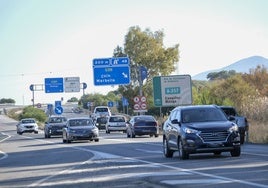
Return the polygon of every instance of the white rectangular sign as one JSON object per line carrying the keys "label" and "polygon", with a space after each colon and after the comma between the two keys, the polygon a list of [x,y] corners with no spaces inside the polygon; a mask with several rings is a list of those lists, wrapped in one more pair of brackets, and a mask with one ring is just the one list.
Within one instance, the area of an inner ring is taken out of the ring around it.
{"label": "white rectangular sign", "polygon": [[64,91],[67,92],[80,92],[80,78],[78,77],[65,77],[64,80],[64,84],[65,88]]}
{"label": "white rectangular sign", "polygon": [[165,106],[170,106],[187,105],[192,104],[192,95],[191,76],[189,75],[176,75],[172,76],[163,76],[155,77],[153,78],[154,98],[154,102],[155,106],[160,106],[158,107]]}

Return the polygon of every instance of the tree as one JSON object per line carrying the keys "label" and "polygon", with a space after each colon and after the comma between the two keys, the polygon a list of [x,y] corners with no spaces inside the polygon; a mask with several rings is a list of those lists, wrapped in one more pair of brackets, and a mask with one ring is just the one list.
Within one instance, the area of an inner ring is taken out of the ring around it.
{"label": "tree", "polygon": [[67,102],[78,102],[79,100],[75,97],[70,98],[72,99],[67,100]]}
{"label": "tree", "polygon": [[227,71],[224,70],[217,72],[212,72],[207,75],[207,79],[211,81],[214,80],[222,79],[226,79],[230,77],[235,75],[236,73],[236,71],[235,70],[231,70]]}
{"label": "tree", "polygon": [[258,65],[255,69],[250,69],[250,70],[249,74],[244,74],[243,77],[247,83],[248,83],[253,87],[255,87],[261,96],[268,96],[268,72],[266,67]]}
{"label": "tree", "polygon": [[11,104],[9,103],[14,104],[15,104],[15,100],[10,98],[6,99],[7,98],[3,98],[1,99],[0,100],[0,104],[4,104],[8,103]]}
{"label": "tree", "polygon": [[232,102],[238,109],[241,109],[243,104],[245,104],[248,100],[256,95],[255,89],[252,87],[243,79],[241,74],[237,74],[237,75],[231,77],[225,80],[223,80],[216,82],[218,84],[215,84],[211,87],[210,92],[210,96],[215,101],[211,101],[215,104],[221,105],[224,104]]}
{"label": "tree", "polygon": [[131,63],[131,71],[132,79],[134,83],[138,81],[138,67],[142,66],[146,67],[148,76],[146,80],[152,80],[153,77],[159,75],[168,75],[175,70],[175,64],[179,59],[179,51],[178,49],[179,45],[177,44],[173,47],[165,48],[163,43],[164,35],[163,31],[157,31],[153,33],[150,29],[146,29],[143,32],[138,26],[134,26],[129,29],[129,31],[125,37],[124,52],[130,59]]}
{"label": "tree", "polygon": [[[178,49],[179,45],[175,43],[174,47],[165,48],[163,43],[164,35],[163,31],[157,31],[153,32],[146,28],[143,32],[138,26],[134,26],[129,28],[129,30],[125,37],[124,48],[117,46],[114,50],[114,57],[129,57],[130,61],[131,75],[131,83],[126,86],[119,86],[119,91],[123,96],[128,98],[132,102],[133,97],[139,94],[139,86],[142,85],[139,76],[140,76],[139,69],[143,65],[147,71],[147,75],[146,82],[143,87],[143,95],[147,97],[149,101],[153,101],[148,98],[152,98],[152,93],[150,89],[145,89],[151,86],[147,84],[152,80],[154,76],[164,75],[168,75],[175,71],[175,65],[179,60],[179,51]],[[150,106],[152,104],[147,104]],[[149,91],[149,93],[146,92]]]}

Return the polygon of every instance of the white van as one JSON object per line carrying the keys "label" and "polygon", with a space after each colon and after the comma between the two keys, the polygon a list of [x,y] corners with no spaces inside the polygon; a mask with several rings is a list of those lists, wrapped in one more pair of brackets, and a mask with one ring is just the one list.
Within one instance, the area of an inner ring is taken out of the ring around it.
{"label": "white van", "polygon": [[95,120],[99,117],[106,117],[111,116],[111,112],[108,106],[97,106],[94,108],[93,115],[93,119]]}

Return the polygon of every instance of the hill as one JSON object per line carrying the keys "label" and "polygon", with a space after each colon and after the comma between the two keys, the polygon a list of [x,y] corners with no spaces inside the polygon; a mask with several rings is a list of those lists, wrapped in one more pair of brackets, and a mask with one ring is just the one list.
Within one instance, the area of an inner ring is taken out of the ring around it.
{"label": "hill", "polygon": [[219,69],[207,71],[200,73],[192,77],[193,80],[207,80],[207,74],[211,73],[212,72],[217,72],[225,70],[225,71],[234,70],[238,73],[249,73],[250,69],[255,68],[259,65],[263,66],[267,68],[268,68],[268,59],[261,56],[250,56],[252,57],[245,58],[238,61],[225,67]]}

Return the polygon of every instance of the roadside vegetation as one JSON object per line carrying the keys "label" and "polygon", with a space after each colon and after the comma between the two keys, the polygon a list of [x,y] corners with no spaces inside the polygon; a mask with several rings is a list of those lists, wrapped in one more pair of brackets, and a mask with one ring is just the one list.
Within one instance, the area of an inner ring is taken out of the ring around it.
{"label": "roadside vegetation", "polygon": [[[124,46],[116,46],[113,52],[113,57],[129,57],[131,70],[131,83],[128,85],[120,85],[115,91],[111,91],[106,95],[98,94],[85,94],[80,99],[72,98],[71,101],[78,101],[81,108],[91,111],[94,106],[102,105],[106,105],[110,101],[116,102],[116,106],[111,109],[113,113],[121,113],[134,115],[133,108],[134,103],[133,99],[135,96],[142,95],[146,97],[147,107],[148,113],[158,117],[161,124],[174,107],[155,107],[153,103],[153,88],[152,79],[156,76],[167,76],[173,74],[177,67],[179,60],[179,44],[176,44],[172,47],[165,47],[163,42],[164,38],[164,32],[160,30],[153,32],[149,29],[141,30],[138,26],[130,27],[125,37]],[[236,73],[234,70],[228,71],[212,72],[207,75],[207,80],[203,81],[192,80],[192,92],[193,104],[204,104],[227,105],[234,106],[241,115],[246,116],[249,121],[249,142],[258,143],[268,143],[268,75],[267,68],[259,65],[247,74]],[[18,118],[25,117],[29,115],[34,115],[41,122],[44,117],[39,112],[31,113],[32,108],[22,110],[22,115],[14,114]],[[146,75],[141,76],[141,67],[146,67]],[[123,105],[122,100],[124,98],[128,100],[128,105]],[[87,106],[90,102],[93,106]]]}

